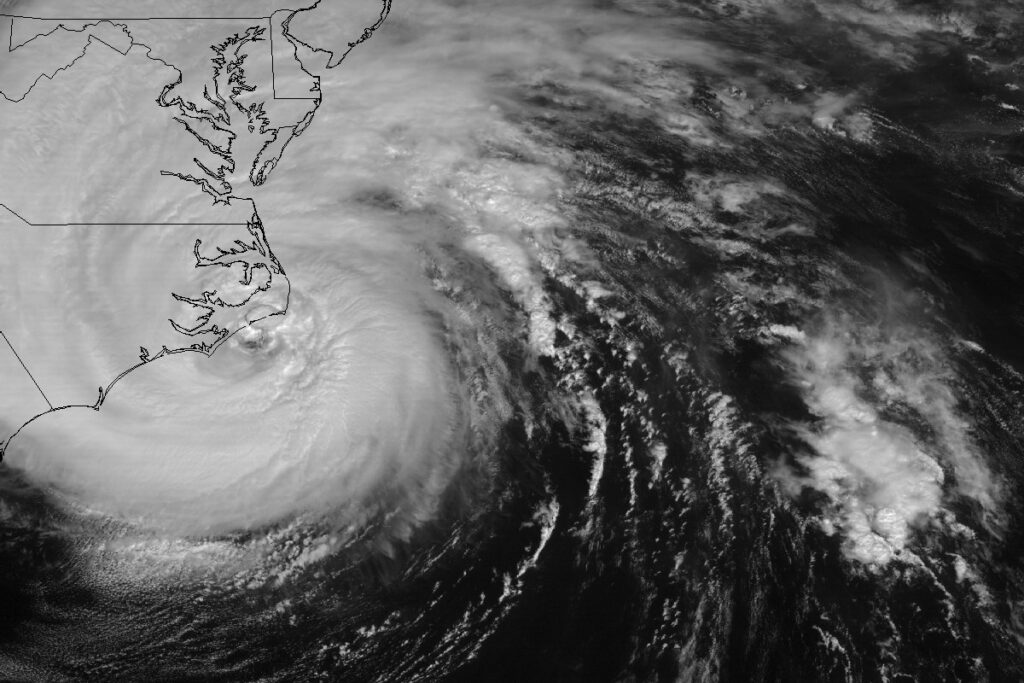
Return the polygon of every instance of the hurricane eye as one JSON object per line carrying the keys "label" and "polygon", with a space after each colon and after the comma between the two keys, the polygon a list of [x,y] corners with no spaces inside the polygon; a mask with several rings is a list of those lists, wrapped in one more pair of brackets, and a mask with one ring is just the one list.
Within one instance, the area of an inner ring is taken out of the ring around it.
{"label": "hurricane eye", "polygon": [[270,338],[267,332],[257,327],[251,325],[244,328],[237,333],[239,344],[249,351],[258,351],[266,349],[270,344]]}

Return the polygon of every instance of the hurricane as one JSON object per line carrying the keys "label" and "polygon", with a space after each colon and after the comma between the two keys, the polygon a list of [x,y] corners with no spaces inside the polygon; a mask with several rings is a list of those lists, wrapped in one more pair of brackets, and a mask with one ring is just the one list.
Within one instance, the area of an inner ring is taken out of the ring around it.
{"label": "hurricane", "polygon": [[[759,2],[421,0],[365,3],[340,64],[315,60],[319,33],[350,19],[355,3],[323,1],[281,23],[314,93],[286,104],[316,111],[254,152],[254,164],[214,166],[176,136],[199,131],[201,112],[185,98],[217,104],[216,91],[182,78],[169,28],[120,30],[118,3],[84,3],[80,16],[110,17],[100,52],[92,42],[74,66],[33,82],[0,53],[0,90],[53,100],[60,126],[0,101],[1,208],[11,213],[0,249],[0,326],[5,336],[0,499],[0,675],[9,680],[611,681],[1012,680],[1024,673],[1024,566],[1021,555],[1022,321],[1021,8],[1012,3],[867,1]],[[257,71],[262,28],[254,25],[188,60]],[[166,160],[193,158],[216,182],[202,187],[223,220],[165,188],[201,184]],[[13,17],[39,17],[39,1],[0,4]],[[46,189],[24,175],[42,158]],[[220,23],[196,21],[190,30],[223,33]],[[283,152],[256,172],[274,139]],[[291,83],[274,62],[277,96]],[[232,74],[240,99],[254,87]]]}

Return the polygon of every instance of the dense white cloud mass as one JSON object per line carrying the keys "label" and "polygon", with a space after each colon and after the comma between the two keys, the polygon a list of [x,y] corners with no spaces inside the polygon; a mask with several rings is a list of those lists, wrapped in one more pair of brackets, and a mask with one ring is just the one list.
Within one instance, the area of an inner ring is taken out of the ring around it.
{"label": "dense white cloud mass", "polygon": [[[999,487],[971,441],[966,423],[959,417],[955,398],[946,383],[951,379],[949,361],[924,331],[891,324],[857,330],[846,321],[833,321],[816,335],[784,335],[794,343],[782,354],[816,422],[798,425],[797,431],[813,451],[797,458],[808,474],[802,476],[783,466],[775,472],[794,495],[804,486],[823,492],[833,504],[821,520],[826,531],[843,533],[843,546],[850,558],[870,565],[883,565],[906,550],[914,530],[944,523],[946,469],[956,474],[959,492],[973,498],[992,511]],[[919,414],[937,437],[927,443],[904,426],[879,413],[903,405]]]}
{"label": "dense white cloud mass", "polygon": [[85,508],[181,533],[198,534],[239,529],[275,522],[291,514],[367,504],[368,498],[415,480],[426,497],[437,493],[429,481],[452,469],[449,460],[457,450],[460,421],[451,371],[432,328],[411,299],[380,274],[369,273],[358,263],[327,263],[310,253],[298,275],[288,316],[273,316],[232,337],[212,358],[192,353],[172,355],[136,370],[119,382],[100,411],[77,407],[52,413],[33,422],[19,437],[7,460],[39,482],[48,484]]}

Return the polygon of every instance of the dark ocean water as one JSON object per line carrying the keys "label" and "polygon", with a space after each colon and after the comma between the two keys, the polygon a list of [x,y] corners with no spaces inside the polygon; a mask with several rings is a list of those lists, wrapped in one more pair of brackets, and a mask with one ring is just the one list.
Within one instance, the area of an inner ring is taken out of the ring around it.
{"label": "dark ocean water", "polygon": [[[1023,374],[1024,274],[1024,7],[1018,3],[603,3],[566,5],[552,25],[562,52],[603,40],[630,57],[563,68],[556,59],[489,73],[485,93],[518,138],[480,142],[480,157],[557,170],[559,226],[532,241],[533,269],[555,328],[551,353],[534,354],[526,343],[532,313],[479,254],[441,240],[424,249],[423,270],[464,322],[438,321],[436,331],[479,414],[505,413],[494,433],[467,435],[468,457],[431,518],[396,532],[387,513],[370,517],[325,557],[280,574],[274,569],[331,528],[322,520],[210,540],[244,549],[258,543],[268,559],[257,570],[226,573],[188,566],[147,585],[131,562],[108,559],[100,582],[80,558],[87,539],[131,543],[116,522],[79,518],[9,469],[0,472],[0,670],[11,680],[668,681],[894,681],[1017,680],[1024,677]],[[456,218],[414,205],[399,189],[382,188],[356,198],[379,213],[458,227]],[[449,4],[471,42],[475,16],[493,6]],[[398,14],[393,51],[417,31],[417,18]]]}

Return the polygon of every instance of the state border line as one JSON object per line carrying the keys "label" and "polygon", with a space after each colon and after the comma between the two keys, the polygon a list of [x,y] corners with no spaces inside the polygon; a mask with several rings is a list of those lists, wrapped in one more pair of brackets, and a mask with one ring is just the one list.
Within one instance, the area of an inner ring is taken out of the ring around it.
{"label": "state border line", "polygon": [[[239,16],[231,17],[197,16],[151,17],[131,17],[119,16],[103,17],[99,16],[87,17],[38,17],[6,13],[0,12],[0,17],[6,17],[14,19],[22,19],[42,21],[108,21],[112,22],[120,20],[126,21],[193,20],[245,20],[268,19],[268,16]],[[283,8],[275,11],[293,11],[288,8]]]}
{"label": "state border line", "polygon": [[[23,47],[37,38],[48,36],[56,30],[37,35],[21,44],[16,49],[13,45],[14,20],[19,19],[26,20],[60,22],[66,21],[71,22],[85,21],[90,22],[107,22],[116,24],[117,22],[206,20],[215,21],[258,21],[267,23],[270,58],[272,99],[279,100],[292,100],[305,101],[322,99],[318,96],[306,97],[281,97],[277,96],[274,44],[273,35],[274,31],[273,16],[286,11],[293,16],[303,9],[280,8],[276,10],[269,16],[210,17],[200,16],[176,17],[71,17],[49,18],[10,14],[0,12],[0,17],[11,18],[11,27],[9,32],[8,53],[12,53],[17,49]],[[111,46],[100,38],[90,37],[122,54],[126,54]],[[306,71],[300,60],[296,60],[303,71]],[[144,45],[136,42],[133,37],[131,45]],[[58,28],[71,30],[58,24]]]}
{"label": "state border line", "polygon": [[51,411],[54,410],[54,406],[50,401],[23,360],[14,348],[4,332],[0,329],[0,334],[29,377],[50,408]]}
{"label": "state border line", "polygon": [[29,221],[4,203],[0,202],[0,207],[6,210],[28,226],[35,227],[99,227],[103,226],[120,227],[142,226],[165,227],[204,226],[208,227],[217,226],[247,226],[249,222],[78,222],[56,223],[37,223]]}

